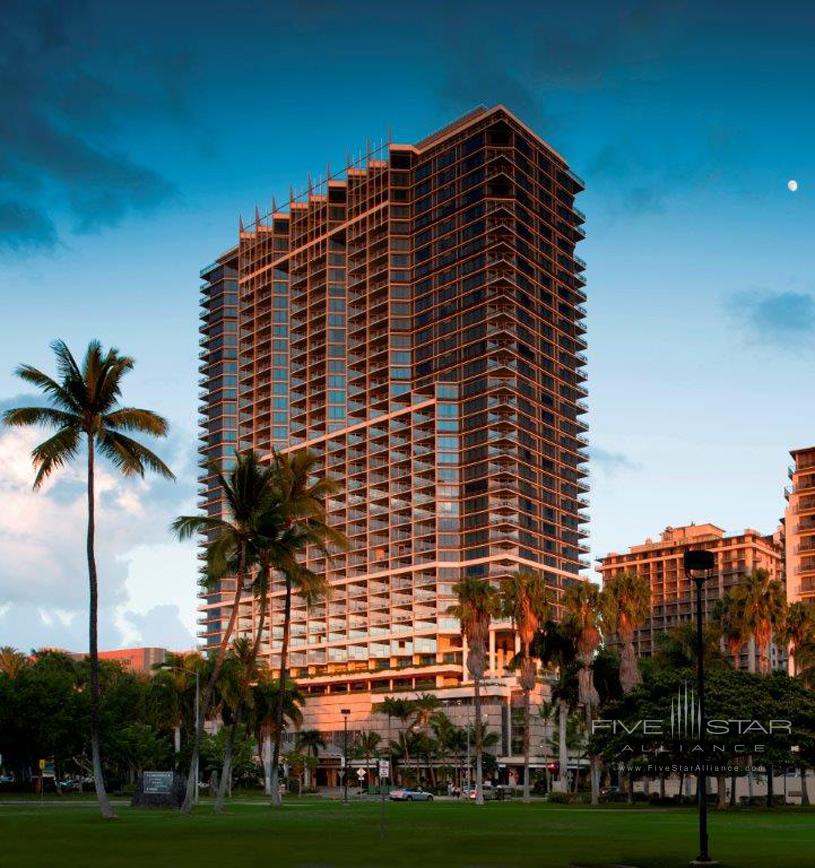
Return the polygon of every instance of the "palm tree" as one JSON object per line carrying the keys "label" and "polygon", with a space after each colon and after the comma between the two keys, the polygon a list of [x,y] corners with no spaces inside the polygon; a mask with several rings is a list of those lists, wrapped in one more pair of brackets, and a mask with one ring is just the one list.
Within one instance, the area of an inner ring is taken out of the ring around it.
{"label": "palm tree", "polygon": [[[579,701],[585,707],[587,739],[590,735],[592,730],[593,709],[599,704],[599,697],[593,682],[592,664],[594,655],[600,643],[601,635],[600,626],[602,615],[602,606],[599,588],[593,582],[581,581],[569,587],[564,596],[563,600],[566,613],[563,625],[574,638],[579,662],[581,666],[579,674]],[[597,757],[592,757],[590,774],[591,782],[591,798],[593,806],[599,804],[599,763]]]}
{"label": "palm tree", "polygon": [[448,613],[459,619],[463,639],[468,645],[467,666],[474,683],[476,774],[476,804],[483,805],[483,735],[480,684],[486,670],[487,644],[491,620],[499,612],[499,599],[497,590],[486,580],[467,576],[452,587],[458,599],[458,603],[448,608]]}
{"label": "palm tree", "polygon": [[[317,761],[319,756],[319,749],[326,749],[326,743],[320,731],[313,729],[301,730],[297,735],[295,743],[296,750],[311,756]],[[311,786],[310,774],[309,776],[309,786]]]}
{"label": "palm tree", "polygon": [[252,688],[252,699],[248,724],[255,734],[257,743],[263,758],[265,772],[264,776],[266,793],[270,794],[272,783],[271,760],[271,743],[275,735],[277,712],[281,692],[283,693],[284,719],[289,721],[297,729],[302,723],[302,708],[305,702],[305,698],[297,685],[288,680],[285,691],[281,691],[279,682],[266,671],[261,671],[256,682]]}
{"label": "palm tree", "polygon": [[[392,719],[395,718],[401,722],[403,726],[407,726],[409,721],[414,714],[414,702],[405,698],[397,697],[387,697],[381,702],[377,703],[372,706],[373,713],[385,714],[388,718],[388,745],[392,747],[396,743],[392,738]],[[405,754],[405,763],[406,769],[409,762],[409,755]],[[405,742],[404,746],[407,751],[407,742]]]}
{"label": "palm tree", "polygon": [[416,730],[428,730],[433,717],[438,711],[442,703],[437,696],[426,692],[422,693],[411,702],[414,718],[410,728]]}
{"label": "palm tree", "polygon": [[544,581],[540,574],[527,570],[516,572],[503,583],[501,591],[502,614],[511,619],[520,638],[522,659],[520,682],[524,696],[523,720],[524,779],[523,784],[523,802],[530,801],[530,702],[531,692],[536,685],[537,673],[535,661],[531,657],[530,648],[534,637],[541,623],[549,616],[549,595]]}
{"label": "palm tree", "polygon": [[355,746],[359,756],[365,759],[368,784],[370,786],[372,780],[371,767],[371,758],[376,755],[382,737],[376,731],[362,731],[359,736]]}
{"label": "palm tree", "polygon": [[628,694],[642,682],[633,641],[635,632],[649,617],[651,609],[651,592],[649,578],[630,571],[623,571],[605,578],[602,595],[604,620],[608,633],[616,632],[621,645],[620,666],[620,682],[624,693]]}
{"label": "palm tree", "polygon": [[[732,589],[723,594],[721,598],[717,600],[712,613],[712,621],[716,626],[720,637],[726,647],[729,654],[734,668],[739,668],[742,648],[749,638],[749,632],[746,626],[744,597]],[[690,629],[687,637],[691,642],[691,649],[695,648],[695,640]],[[690,661],[695,660],[695,651],[690,650]]]}
{"label": "palm tree", "polygon": [[763,674],[768,674],[770,670],[769,646],[774,634],[783,634],[785,629],[786,609],[786,598],[783,586],[780,581],[772,578],[766,569],[759,568],[748,574],[743,576],[735,590],[743,605],[744,628],[754,638],[758,652],[758,671]]}
{"label": "palm tree", "polygon": [[798,601],[789,605],[787,611],[785,637],[789,644],[789,652],[793,660],[793,675],[797,677],[799,669],[799,651],[815,641],[815,609],[810,602]]}
{"label": "palm tree", "polygon": [[253,697],[251,685],[258,677],[255,642],[245,637],[238,637],[233,642],[231,652],[227,658],[219,679],[218,689],[221,697],[221,715],[229,730],[225,746],[222,772],[216,796],[214,808],[217,813],[222,813],[227,792],[231,792],[232,762],[236,742],[245,718],[249,715]]}
{"label": "palm tree", "polygon": [[215,661],[204,691],[196,723],[188,782],[182,812],[187,813],[191,811],[194,792],[194,772],[198,759],[205,720],[237,621],[241,598],[246,587],[250,569],[257,559],[257,546],[260,535],[259,524],[273,503],[273,493],[270,486],[271,470],[263,466],[254,451],[236,455],[234,466],[226,477],[216,464],[210,465],[210,471],[217,479],[225,507],[223,516],[209,515],[179,516],[170,527],[180,540],[187,540],[198,534],[206,534],[206,574],[202,583],[209,589],[218,588],[227,576],[235,576],[235,586],[229,620],[223,632],[215,656]]}
{"label": "palm tree", "polygon": [[25,654],[10,646],[4,646],[0,648],[0,672],[12,680],[29,664],[28,659]]}
{"label": "palm tree", "polygon": [[558,789],[565,792],[567,788],[568,764],[568,746],[566,736],[569,715],[578,703],[577,690],[577,680],[575,676],[575,664],[577,652],[574,636],[559,622],[547,620],[532,642],[532,652],[540,659],[544,669],[556,671],[557,679],[551,686],[552,699],[558,705],[558,750],[559,762]]}
{"label": "palm tree", "polygon": [[105,458],[126,477],[143,476],[148,469],[170,480],[175,478],[163,460],[128,434],[134,432],[159,437],[167,436],[167,421],[150,410],[119,405],[123,378],[134,366],[134,360],[112,348],[104,352],[99,341],[90,341],[80,367],[64,342],[59,340],[50,345],[56,357],[57,380],[30,365],[20,365],[15,372],[22,380],[38,388],[48,399],[50,406],[25,407],[7,410],[3,415],[4,424],[11,426],[42,426],[54,430],[53,435],[34,448],[32,456],[36,474],[33,487],[38,490],[52,473],[76,458],[84,444],[86,452],[87,520],[86,549],[89,585],[90,735],[97,800],[103,817],[112,819],[115,815],[106,793],[101,755],[99,716],[100,696],[97,617],[98,605],[98,580],[95,553],[95,461],[97,453]]}
{"label": "palm tree", "polygon": [[[274,452],[272,462],[273,486],[279,500],[281,515],[292,539],[292,549],[302,552],[311,547],[326,558],[330,558],[329,545],[342,549],[347,548],[347,540],[343,534],[327,524],[325,500],[338,489],[336,481],[317,474],[317,457],[306,448],[287,454]],[[329,586],[325,576],[320,576],[300,565],[294,557],[289,562],[276,565],[283,576],[285,589],[279,672],[279,682],[284,685],[288,680],[288,648],[290,636],[292,595],[295,591],[309,606],[329,595]],[[272,760],[272,800],[274,805],[281,806],[280,795],[276,783],[282,737],[284,698],[282,692],[279,700]]]}

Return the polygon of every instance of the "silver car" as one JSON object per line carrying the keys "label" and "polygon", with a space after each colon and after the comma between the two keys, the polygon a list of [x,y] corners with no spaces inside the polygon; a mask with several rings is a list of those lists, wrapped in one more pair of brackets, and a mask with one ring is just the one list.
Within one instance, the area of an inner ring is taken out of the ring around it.
{"label": "silver car", "polygon": [[433,794],[428,792],[420,788],[406,787],[403,787],[392,790],[389,795],[389,798],[394,801],[433,801]]}

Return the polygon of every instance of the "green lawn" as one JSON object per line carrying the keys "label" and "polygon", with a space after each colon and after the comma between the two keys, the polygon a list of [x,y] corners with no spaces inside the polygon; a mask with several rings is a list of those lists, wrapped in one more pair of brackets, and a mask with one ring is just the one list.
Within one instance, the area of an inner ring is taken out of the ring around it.
{"label": "green lawn", "polygon": [[[596,808],[495,802],[481,808],[463,802],[385,804],[385,836],[379,837],[380,804],[304,800],[287,802],[279,813],[262,804],[232,805],[224,816],[214,816],[208,806],[202,806],[193,817],[182,817],[173,812],[139,811],[119,806],[117,822],[103,822],[92,807],[77,802],[60,805],[0,805],[0,864],[6,868],[56,866],[174,868],[181,866],[240,866],[244,868],[314,868],[392,866],[460,868],[626,865],[659,868],[685,866],[696,853],[696,816],[692,810],[609,807]],[[711,853],[726,866],[786,868],[815,865],[815,811],[788,810],[713,813],[710,819]]]}

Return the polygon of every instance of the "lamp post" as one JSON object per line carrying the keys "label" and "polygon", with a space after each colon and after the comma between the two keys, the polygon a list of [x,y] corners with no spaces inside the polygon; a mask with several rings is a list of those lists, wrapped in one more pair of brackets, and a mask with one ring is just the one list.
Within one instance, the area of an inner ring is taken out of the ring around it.
{"label": "lamp post", "polygon": [[[163,664],[160,668],[165,671],[172,670],[182,672],[193,675],[195,679],[195,696],[194,707],[195,727],[198,727],[200,708],[200,676],[198,671],[189,669],[182,667]],[[200,758],[196,758],[196,762],[194,772],[195,776],[194,785],[194,805],[199,804],[199,766]]]}
{"label": "lamp post", "polygon": [[718,864],[709,856],[707,822],[707,797],[705,737],[706,722],[705,717],[704,673],[703,610],[702,588],[706,579],[710,578],[715,568],[715,556],[713,552],[705,550],[692,550],[684,553],[683,560],[684,570],[688,579],[695,583],[697,625],[696,636],[698,712],[699,726],[699,740],[702,752],[697,789],[699,825],[699,855],[690,863],[694,865],[713,865]]}
{"label": "lamp post", "polygon": [[344,729],[344,738],[343,761],[344,766],[343,773],[344,796],[343,799],[344,804],[348,804],[348,734],[347,727],[348,715],[350,715],[350,709],[344,708],[340,710],[343,717]]}

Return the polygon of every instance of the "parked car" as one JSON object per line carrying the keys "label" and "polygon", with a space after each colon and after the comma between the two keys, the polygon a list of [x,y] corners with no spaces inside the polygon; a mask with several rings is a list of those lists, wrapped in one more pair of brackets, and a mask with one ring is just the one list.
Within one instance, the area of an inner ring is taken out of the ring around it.
{"label": "parked car", "polygon": [[389,797],[391,801],[433,801],[433,797],[432,793],[426,791],[419,787],[402,787],[390,791]]}
{"label": "parked car", "polygon": [[13,784],[17,781],[14,773],[0,773],[0,784]]}

